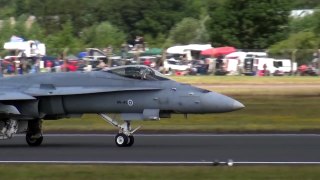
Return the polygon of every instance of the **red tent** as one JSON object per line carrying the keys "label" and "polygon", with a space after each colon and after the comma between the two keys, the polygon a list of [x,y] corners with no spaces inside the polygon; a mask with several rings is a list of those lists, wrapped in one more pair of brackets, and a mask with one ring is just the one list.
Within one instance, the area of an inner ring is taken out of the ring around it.
{"label": "red tent", "polygon": [[201,55],[205,55],[209,56],[216,57],[223,55],[226,55],[236,51],[237,50],[233,47],[227,46],[225,47],[212,48],[205,50],[201,51]]}

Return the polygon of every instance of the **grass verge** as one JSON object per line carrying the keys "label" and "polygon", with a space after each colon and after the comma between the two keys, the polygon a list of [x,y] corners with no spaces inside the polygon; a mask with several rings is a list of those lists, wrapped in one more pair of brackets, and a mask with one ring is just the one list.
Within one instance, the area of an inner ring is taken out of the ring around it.
{"label": "grass verge", "polygon": [[181,82],[185,83],[196,84],[320,84],[320,78],[318,77],[302,76],[282,76],[284,77],[274,76],[261,77],[257,76],[216,76],[208,75],[204,76],[198,75],[200,76],[170,76],[171,79]]}
{"label": "grass verge", "polygon": [[141,180],[158,179],[182,179],[186,180],[203,179],[240,179],[288,179],[292,180],[309,179],[319,179],[320,173],[320,166],[251,166],[229,167],[209,167],[187,166],[119,166],[97,165],[75,165],[71,166],[65,165],[1,165],[0,168],[1,177],[4,179],[26,179],[24,180],[33,179],[75,179],[79,180],[84,179],[110,179],[114,180],[119,179],[130,179],[134,180],[137,179]]}

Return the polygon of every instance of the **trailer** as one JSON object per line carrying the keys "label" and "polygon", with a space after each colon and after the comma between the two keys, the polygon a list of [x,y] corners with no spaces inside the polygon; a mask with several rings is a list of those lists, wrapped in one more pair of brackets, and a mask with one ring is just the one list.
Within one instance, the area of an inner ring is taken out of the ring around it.
{"label": "trailer", "polygon": [[45,44],[39,42],[39,41],[30,40],[28,41],[16,41],[8,42],[4,43],[4,49],[7,50],[11,51],[10,54],[17,57],[21,57],[24,56],[28,58],[28,57],[45,56],[46,54],[46,49]]}

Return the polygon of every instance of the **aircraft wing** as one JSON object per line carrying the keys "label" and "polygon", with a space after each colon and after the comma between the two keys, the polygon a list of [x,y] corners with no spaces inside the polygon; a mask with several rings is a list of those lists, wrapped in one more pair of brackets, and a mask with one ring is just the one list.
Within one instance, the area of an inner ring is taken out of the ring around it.
{"label": "aircraft wing", "polygon": [[27,94],[20,92],[14,92],[16,91],[8,92],[0,91],[0,117],[1,119],[6,118],[11,118],[16,116],[20,116],[20,112],[19,111],[15,105],[5,104],[1,103],[3,102],[10,101],[23,101],[32,100],[36,100],[36,98]]}
{"label": "aircraft wing", "polygon": [[35,100],[36,98],[27,94],[19,92],[0,92],[0,101],[16,100]]}
{"label": "aircraft wing", "polygon": [[32,87],[23,92],[32,96],[49,96],[66,95],[70,95],[89,94],[102,93],[111,92],[132,91],[145,91],[160,90],[160,88],[146,87],[56,87],[49,85],[51,86],[46,86],[46,88]]}

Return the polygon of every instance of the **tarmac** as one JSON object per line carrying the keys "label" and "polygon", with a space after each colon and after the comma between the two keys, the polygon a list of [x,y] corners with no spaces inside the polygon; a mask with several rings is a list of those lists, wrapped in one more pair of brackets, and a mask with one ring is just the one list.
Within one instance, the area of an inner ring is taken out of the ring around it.
{"label": "tarmac", "polygon": [[316,134],[135,134],[135,144],[131,147],[117,147],[114,142],[114,134],[44,134],[44,139],[43,144],[39,147],[29,147],[25,141],[25,135],[19,135],[9,140],[0,141],[0,163],[69,163],[110,164],[210,164],[214,162],[224,162],[231,161],[240,164],[320,164],[320,135]]}

